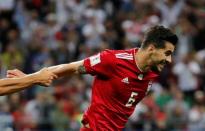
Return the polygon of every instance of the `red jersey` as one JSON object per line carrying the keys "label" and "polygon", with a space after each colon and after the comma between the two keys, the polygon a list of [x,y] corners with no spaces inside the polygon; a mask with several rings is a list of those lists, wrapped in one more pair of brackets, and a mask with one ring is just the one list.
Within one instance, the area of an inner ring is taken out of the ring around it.
{"label": "red jersey", "polygon": [[159,75],[151,71],[146,73],[141,72],[137,67],[136,60],[135,62],[134,56],[137,50],[138,49],[131,49],[129,50],[106,50],[96,55],[90,57],[84,60],[84,64],[87,73],[95,76],[95,77],[92,89],[92,93],[91,104],[88,109],[85,113],[82,121],[84,125],[89,123],[90,128],[94,131],[119,131],[123,129],[130,115],[132,114],[137,103],[143,99],[146,95],[148,90],[152,83],[152,81]]}

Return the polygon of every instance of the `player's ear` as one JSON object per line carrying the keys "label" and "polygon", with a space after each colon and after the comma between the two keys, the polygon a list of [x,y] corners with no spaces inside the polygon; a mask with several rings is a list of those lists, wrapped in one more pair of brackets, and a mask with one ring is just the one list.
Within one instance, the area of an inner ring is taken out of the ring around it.
{"label": "player's ear", "polygon": [[155,44],[149,44],[148,48],[147,46],[147,52],[148,50],[151,54],[156,48],[154,45]]}

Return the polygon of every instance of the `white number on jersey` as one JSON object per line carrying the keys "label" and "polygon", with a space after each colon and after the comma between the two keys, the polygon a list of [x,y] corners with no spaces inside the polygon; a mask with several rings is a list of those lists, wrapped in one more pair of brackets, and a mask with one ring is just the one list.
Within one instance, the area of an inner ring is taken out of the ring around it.
{"label": "white number on jersey", "polygon": [[124,106],[129,107],[131,107],[134,102],[135,102],[135,98],[133,98],[139,94],[135,92],[132,92],[130,97],[126,105]]}

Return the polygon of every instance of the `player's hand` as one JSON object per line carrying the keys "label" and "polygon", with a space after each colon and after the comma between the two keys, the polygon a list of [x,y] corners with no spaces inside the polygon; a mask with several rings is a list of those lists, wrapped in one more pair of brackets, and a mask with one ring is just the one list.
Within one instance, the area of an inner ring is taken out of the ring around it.
{"label": "player's hand", "polygon": [[44,68],[39,71],[33,74],[37,76],[35,78],[37,79],[37,83],[44,86],[50,86],[50,84],[51,84],[53,80],[57,78],[57,75],[56,75],[52,72],[49,70],[47,69],[49,68]]}
{"label": "player's hand", "polygon": [[8,70],[7,73],[6,77],[8,78],[12,78],[21,77],[25,76],[26,74],[21,71],[17,69],[12,69],[14,70]]}

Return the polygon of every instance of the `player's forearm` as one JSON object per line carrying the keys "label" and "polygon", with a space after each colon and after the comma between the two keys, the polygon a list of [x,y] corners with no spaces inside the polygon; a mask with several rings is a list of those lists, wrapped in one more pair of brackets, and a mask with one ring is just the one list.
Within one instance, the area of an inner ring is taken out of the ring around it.
{"label": "player's forearm", "polygon": [[50,70],[59,77],[67,76],[75,74],[80,74],[79,69],[83,64],[83,61],[77,61],[79,62],[74,62],[67,64],[62,64],[54,66],[48,67],[49,71]]}
{"label": "player's forearm", "polygon": [[35,75],[37,74],[29,74],[31,75],[27,75],[23,77],[17,78],[9,78],[1,79],[0,82],[0,95],[4,95],[9,94],[20,91],[27,88],[32,85],[34,84],[38,84],[39,83],[38,78],[39,77]]}

